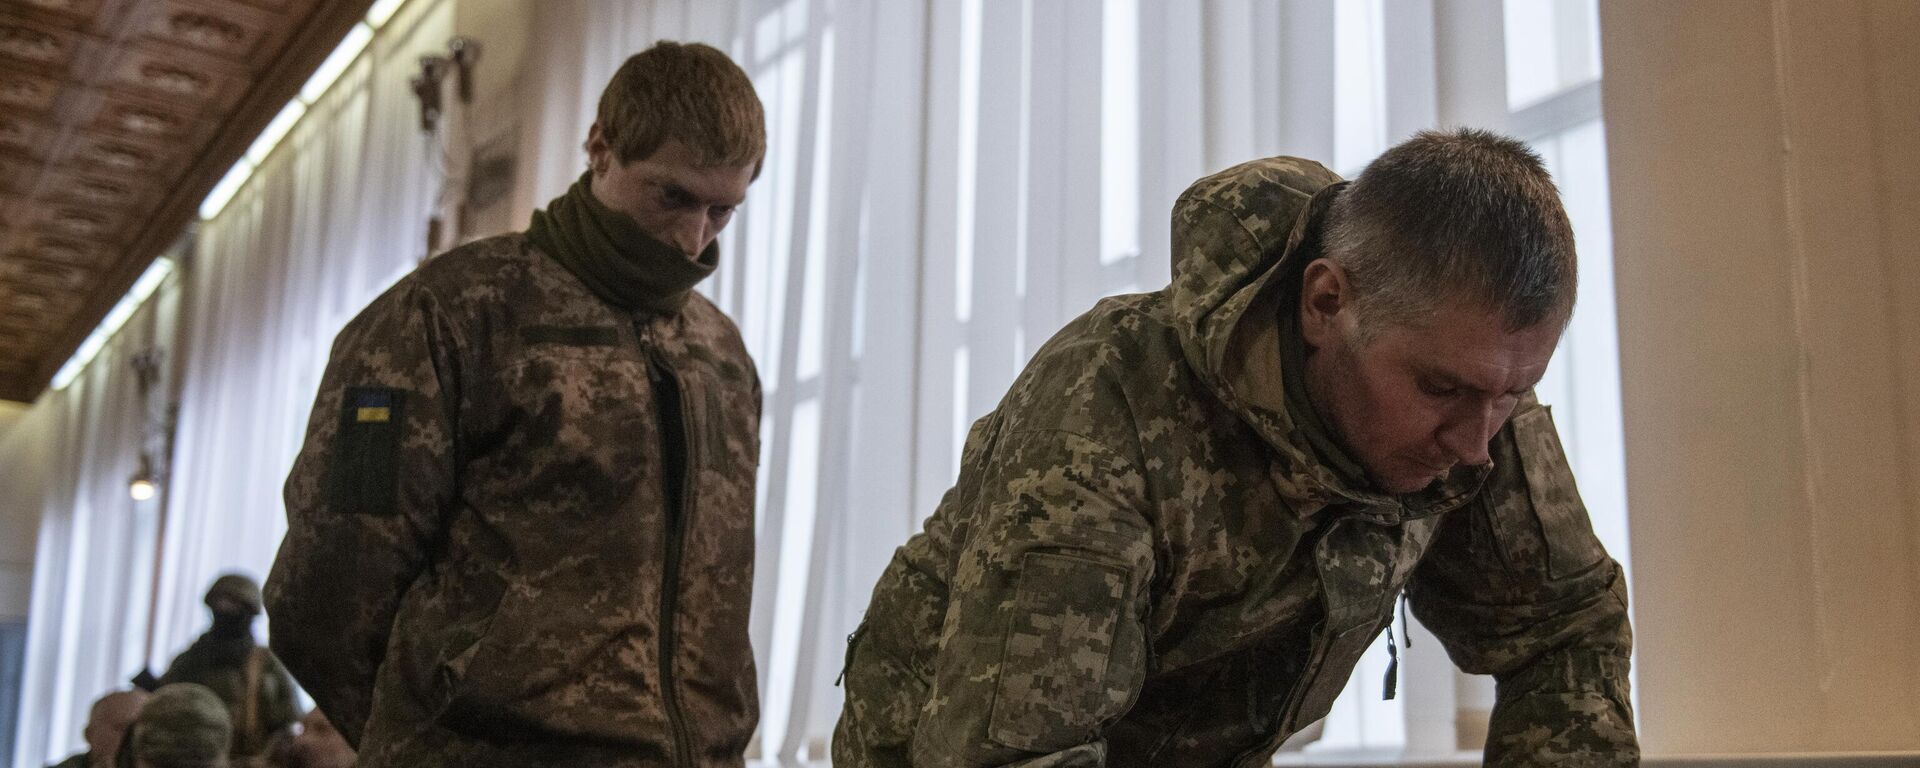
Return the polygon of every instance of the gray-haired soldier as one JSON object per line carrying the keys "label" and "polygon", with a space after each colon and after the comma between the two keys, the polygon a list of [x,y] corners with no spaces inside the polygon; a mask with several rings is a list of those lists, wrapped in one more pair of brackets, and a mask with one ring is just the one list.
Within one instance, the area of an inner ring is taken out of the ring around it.
{"label": "gray-haired soldier", "polygon": [[193,683],[172,683],[160,687],[146,700],[124,742],[125,759],[118,761],[130,768],[226,768],[233,763],[228,759],[233,732],[230,713],[220,697],[209,688]]}
{"label": "gray-haired soldier", "polygon": [[883,574],[848,654],[847,701],[833,744],[835,766],[1122,765],[1263,766],[1285,738],[1325,716],[1364,650],[1391,621],[1401,591],[1465,671],[1496,675],[1499,690],[1486,752],[1487,765],[1623,766],[1639,762],[1626,681],[1631,640],[1622,573],[1593,534],[1548,412],[1532,395],[1571,313],[1577,276],[1571,228],[1540,158],[1514,140],[1472,130],[1422,134],[1388,151],[1350,184],[1311,160],[1262,159],[1198,180],[1173,208],[1174,281],[1163,291],[1105,299],[1065,327],[1037,353],[995,411],[973,425],[956,486]]}

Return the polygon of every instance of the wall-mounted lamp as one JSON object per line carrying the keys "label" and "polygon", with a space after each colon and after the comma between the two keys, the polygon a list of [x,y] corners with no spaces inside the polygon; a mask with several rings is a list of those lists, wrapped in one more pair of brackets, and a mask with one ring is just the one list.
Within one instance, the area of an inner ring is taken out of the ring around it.
{"label": "wall-mounted lamp", "polygon": [[155,413],[152,406],[152,396],[160,380],[165,354],[161,348],[149,347],[132,355],[129,361],[134,373],[141,411],[147,418],[143,424],[137,468],[129,479],[128,493],[135,502],[144,502],[155,498],[159,493],[165,466],[156,466],[156,439],[159,443],[157,454],[163,463],[170,457],[174,414],[170,407],[165,413]]}
{"label": "wall-mounted lamp", "polygon": [[152,499],[158,494],[158,482],[152,468],[152,463],[148,455],[144,451],[139,458],[139,464],[137,469],[130,479],[129,486],[129,493],[132,499],[137,502],[144,502]]}

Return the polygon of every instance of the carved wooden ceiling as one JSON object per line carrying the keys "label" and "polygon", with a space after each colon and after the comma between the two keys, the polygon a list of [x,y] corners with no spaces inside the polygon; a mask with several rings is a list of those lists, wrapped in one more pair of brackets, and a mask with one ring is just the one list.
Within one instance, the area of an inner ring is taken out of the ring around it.
{"label": "carved wooden ceiling", "polygon": [[371,0],[0,0],[0,399],[30,401],[150,262],[185,231],[200,201],[371,4]]}

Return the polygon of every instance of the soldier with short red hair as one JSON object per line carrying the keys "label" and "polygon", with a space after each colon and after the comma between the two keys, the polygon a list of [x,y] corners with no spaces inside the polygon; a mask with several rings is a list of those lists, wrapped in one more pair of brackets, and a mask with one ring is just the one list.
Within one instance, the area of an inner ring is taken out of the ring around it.
{"label": "soldier with short red hair", "polygon": [[284,489],[290,526],[266,587],[273,646],[369,768],[451,765],[573,766],[738,766],[758,720],[756,678],[748,633],[761,386],[735,325],[693,288],[718,265],[717,239],[760,168],[766,145],[762,108],[747,75],[723,53],[705,45],[666,42],[629,58],[609,81],[586,139],[588,170],[518,233],[483,239],[435,257],[367,306],[337,337],[302,450]]}

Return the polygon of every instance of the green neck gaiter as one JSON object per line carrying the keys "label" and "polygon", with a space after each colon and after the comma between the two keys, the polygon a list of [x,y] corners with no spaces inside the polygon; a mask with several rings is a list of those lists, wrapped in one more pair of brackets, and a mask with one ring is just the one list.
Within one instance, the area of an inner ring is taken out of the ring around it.
{"label": "green neck gaiter", "polygon": [[526,235],[534,245],[552,256],[602,299],[623,310],[673,314],[683,309],[694,286],[713,272],[718,260],[717,244],[711,244],[695,258],[646,234],[631,217],[611,210],[598,201],[590,190],[591,173],[586,173],[563,195],[552,200],[545,210],[535,210]]}

